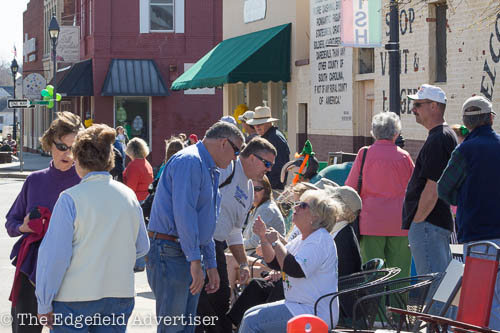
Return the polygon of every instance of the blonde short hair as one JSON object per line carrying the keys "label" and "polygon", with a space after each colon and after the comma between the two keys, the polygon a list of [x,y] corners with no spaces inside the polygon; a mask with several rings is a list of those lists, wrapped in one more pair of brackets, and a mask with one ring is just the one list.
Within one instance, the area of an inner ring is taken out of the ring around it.
{"label": "blonde short hair", "polygon": [[312,213],[316,218],[312,222],[312,226],[314,230],[321,228],[325,228],[329,232],[331,232],[339,216],[343,215],[342,205],[338,201],[334,199],[324,190],[306,190],[301,196],[300,201],[307,201]]}
{"label": "blonde short hair", "polygon": [[135,137],[128,142],[125,152],[128,155],[136,159],[145,158],[149,153],[149,148],[147,144],[143,139],[136,137]]}

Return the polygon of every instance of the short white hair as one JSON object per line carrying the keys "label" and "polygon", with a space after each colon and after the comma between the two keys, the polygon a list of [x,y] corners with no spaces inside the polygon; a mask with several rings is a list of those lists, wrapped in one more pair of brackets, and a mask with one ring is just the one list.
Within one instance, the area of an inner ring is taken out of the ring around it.
{"label": "short white hair", "polygon": [[375,115],[372,120],[372,128],[371,133],[375,140],[392,140],[396,135],[400,134],[401,130],[401,121],[398,115],[393,112],[382,112]]}

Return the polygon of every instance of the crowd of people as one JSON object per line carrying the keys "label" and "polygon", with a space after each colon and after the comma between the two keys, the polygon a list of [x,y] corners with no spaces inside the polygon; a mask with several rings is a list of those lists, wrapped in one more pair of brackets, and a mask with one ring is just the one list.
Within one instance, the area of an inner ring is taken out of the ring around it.
{"label": "crowd of people", "polygon": [[[148,281],[155,298],[158,332],[285,332],[288,319],[301,314],[313,314],[316,300],[322,295],[337,292],[339,278],[361,271],[363,263],[375,258],[382,258],[388,267],[401,267],[400,277],[409,277],[412,257],[419,275],[444,271],[451,259],[450,236],[455,230],[460,244],[487,239],[500,245],[500,231],[495,208],[497,179],[491,175],[500,163],[500,136],[491,129],[495,114],[489,101],[479,95],[468,99],[462,107],[464,126],[449,127],[445,121],[446,95],[440,88],[424,84],[415,95],[408,96],[417,122],[428,130],[429,134],[414,163],[409,153],[396,145],[402,126],[399,117],[391,112],[378,113],[372,120],[373,145],[360,149],[354,162],[345,167],[319,171],[319,164],[313,152],[308,152],[309,163],[304,163],[304,156],[290,162],[290,151],[285,136],[272,124],[276,121],[267,105],[245,112],[236,119],[227,115],[209,128],[200,141],[195,133],[188,136],[182,133],[165,141],[165,158],[156,173],[148,160],[149,147],[141,138],[129,138],[123,127],[111,128],[101,123],[84,129],[78,116],[68,112],[60,112],[41,139],[42,147],[54,157],[48,168],[31,174],[7,215],[6,229],[11,237],[20,237],[11,254],[16,270],[11,296],[14,332],[40,332],[44,324],[56,332],[66,332],[76,328],[75,323],[58,322],[58,316],[123,316],[124,320],[110,323],[104,329],[124,332],[134,306],[134,272],[146,271]],[[332,328],[336,326],[343,300],[319,302],[317,314]],[[500,284],[498,280],[489,327],[498,329],[500,325]],[[204,321],[171,323],[171,317],[192,318],[196,316],[217,318],[208,325]],[[25,326],[16,318],[26,313],[39,317],[38,325]],[[291,184],[287,184],[287,175],[304,164]],[[91,331],[101,324],[91,321],[83,328]],[[456,224],[450,208],[450,204],[456,206]],[[457,133],[464,139],[458,146]],[[289,210],[282,205],[286,196]],[[242,122],[243,132],[236,125]]]}

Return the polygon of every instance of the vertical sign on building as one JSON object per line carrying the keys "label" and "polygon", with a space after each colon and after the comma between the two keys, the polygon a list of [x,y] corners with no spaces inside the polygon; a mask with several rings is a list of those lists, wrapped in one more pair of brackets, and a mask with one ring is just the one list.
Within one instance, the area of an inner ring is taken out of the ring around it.
{"label": "vertical sign on building", "polygon": [[310,65],[311,71],[311,120],[310,124],[311,133],[331,135],[352,135],[352,107],[353,103],[352,90],[352,48],[342,47],[340,38],[341,10],[341,0],[311,0],[311,25]]}
{"label": "vertical sign on building", "polygon": [[381,0],[342,0],[341,35],[342,45],[346,46],[363,47],[378,47],[382,46],[382,36],[381,29],[382,25],[381,20]]}

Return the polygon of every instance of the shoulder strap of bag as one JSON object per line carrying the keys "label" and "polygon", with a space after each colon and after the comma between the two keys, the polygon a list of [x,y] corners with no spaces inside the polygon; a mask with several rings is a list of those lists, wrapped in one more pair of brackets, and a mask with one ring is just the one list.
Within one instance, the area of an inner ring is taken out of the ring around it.
{"label": "shoulder strap of bag", "polygon": [[236,166],[234,162],[232,162],[232,166],[233,168],[232,172],[228,178],[226,178],[226,179],[223,183],[219,185],[219,189],[222,188],[227,185],[231,183],[232,180],[235,173]]}
{"label": "shoulder strap of bag", "polygon": [[361,194],[362,182],[363,167],[364,167],[366,157],[368,148],[366,148],[363,153],[363,155],[362,162],[358,179],[358,184],[357,188],[358,194]]}

